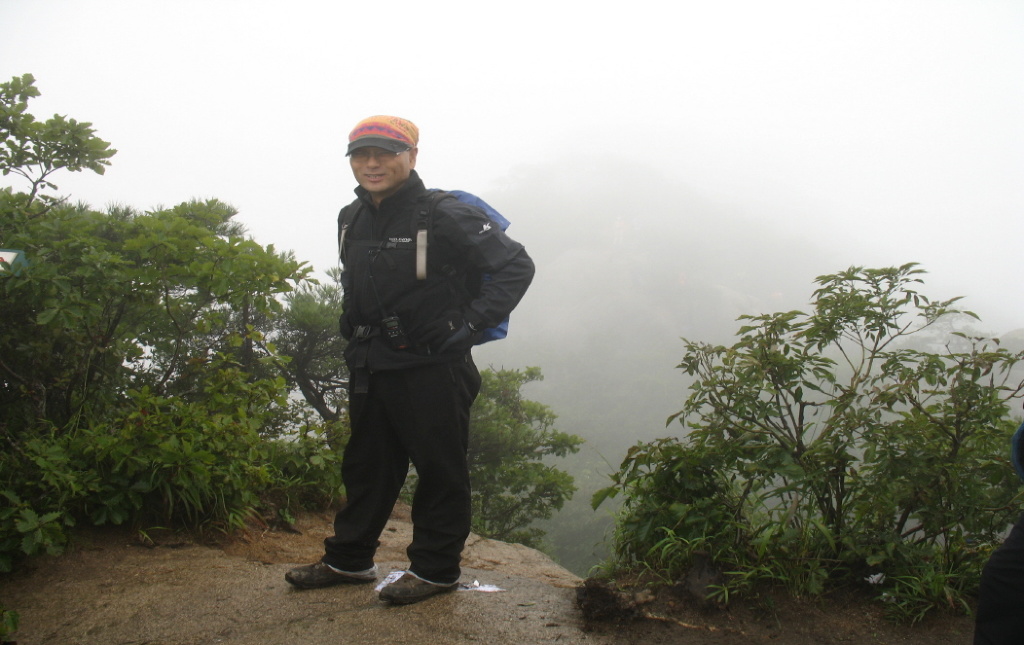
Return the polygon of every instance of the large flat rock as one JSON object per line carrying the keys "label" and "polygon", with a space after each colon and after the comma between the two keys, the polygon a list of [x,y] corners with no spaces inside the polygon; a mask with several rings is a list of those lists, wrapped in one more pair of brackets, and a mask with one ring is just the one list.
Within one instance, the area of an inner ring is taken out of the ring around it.
{"label": "large flat rock", "polygon": [[[21,572],[0,579],[0,602],[21,614],[18,644],[106,645],[119,644],[183,645],[214,643],[237,644],[324,644],[389,645],[400,643],[460,644],[465,643],[592,643],[588,634],[582,632],[574,595],[579,579],[536,550],[472,536],[464,556],[463,589],[408,606],[390,606],[378,600],[374,585],[342,586],[319,590],[295,591],[283,578],[290,567],[319,559],[322,539],[331,533],[329,515],[304,517],[299,532],[248,532],[224,548],[173,542],[146,548],[118,531],[85,537],[65,556],[36,559]],[[401,508],[384,533],[377,562],[382,578],[390,571],[405,569],[404,549],[412,530]],[[479,591],[475,582],[484,588],[497,587],[503,591]]]}

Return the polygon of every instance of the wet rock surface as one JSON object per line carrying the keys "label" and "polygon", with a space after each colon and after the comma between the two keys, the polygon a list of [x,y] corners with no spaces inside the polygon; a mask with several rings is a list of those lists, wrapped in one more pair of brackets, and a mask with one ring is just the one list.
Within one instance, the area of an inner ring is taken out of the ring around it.
{"label": "wet rock surface", "polygon": [[[298,591],[285,582],[284,575],[293,566],[318,560],[323,539],[331,532],[329,514],[305,516],[296,531],[248,532],[221,546],[205,546],[176,538],[147,545],[122,532],[95,532],[80,538],[68,555],[34,560],[25,570],[0,580],[0,600],[21,615],[18,644],[49,643],[92,645],[119,643],[175,644],[224,643],[230,644],[305,643],[393,644],[402,642],[457,643],[588,643],[573,602],[578,578],[538,552],[527,548],[472,536],[464,557],[463,589],[405,607],[390,606],[378,600],[375,584],[338,586],[326,589]],[[382,576],[405,567],[404,551],[412,529],[400,508],[384,533],[377,562]],[[503,591],[479,591],[495,586]]]}

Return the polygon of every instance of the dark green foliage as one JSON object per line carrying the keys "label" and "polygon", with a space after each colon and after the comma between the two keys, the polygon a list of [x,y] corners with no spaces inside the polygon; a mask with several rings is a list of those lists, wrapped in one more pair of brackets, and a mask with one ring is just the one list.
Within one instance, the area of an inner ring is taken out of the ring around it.
{"label": "dark green foliage", "polygon": [[7,637],[13,636],[17,630],[21,618],[17,612],[4,609],[3,605],[0,603],[0,644],[5,644],[11,642],[7,640]]}
{"label": "dark green foliage", "polygon": [[[191,202],[143,214],[120,206],[101,213],[38,193],[53,186],[47,178],[55,169],[102,171],[113,151],[87,125],[57,118],[40,125],[26,111],[26,101],[37,94],[28,76],[0,85],[0,166],[5,174],[21,175],[33,186],[29,194],[0,189],[0,246],[24,250],[29,262],[16,273],[0,271],[0,411],[0,571],[10,569],[16,557],[60,550],[66,539],[66,529],[77,522],[233,528],[259,513],[276,512],[285,520],[293,509],[335,500],[340,493],[339,458],[324,439],[326,429],[296,420],[279,363],[259,331],[283,309],[278,299],[302,281],[309,270],[291,258],[244,237],[231,208],[217,201]],[[288,440],[269,440],[284,424],[291,431]]]}
{"label": "dark green foliage", "polygon": [[954,300],[933,303],[914,289],[921,271],[911,264],[894,269],[858,269],[819,278],[812,313],[788,312],[746,318],[733,347],[687,342],[681,368],[695,379],[683,410],[669,418],[686,422],[690,432],[682,439],[667,439],[631,450],[611,486],[595,496],[595,503],[620,492],[626,495],[615,548],[624,562],[642,562],[671,578],[683,572],[695,550],[710,552],[729,574],[723,597],[764,581],[784,584],[797,595],[815,595],[835,584],[861,583],[867,574],[884,573],[889,582],[881,588],[896,616],[917,619],[931,607],[961,608],[988,554],[1020,510],[1013,498],[1019,485],[1008,461],[1008,441],[1017,423],[1009,414],[1009,402],[1024,392],[1024,383],[1014,369],[1024,355],[1001,349],[996,341],[937,329],[937,323],[975,315],[953,309]]}
{"label": "dark green foliage", "polygon": [[79,171],[87,169],[102,175],[116,151],[110,148],[110,144],[95,136],[90,123],[81,123],[56,114],[45,122],[38,121],[27,111],[29,99],[39,96],[39,91],[34,85],[34,78],[30,73],[0,85],[0,174],[6,176],[12,173],[26,178],[31,184],[29,202],[33,200],[43,188],[57,188],[47,180],[51,174],[59,170]]}
{"label": "dark green foliage", "polygon": [[548,407],[522,398],[521,390],[526,384],[542,379],[540,368],[533,367],[523,370],[482,370],[482,389],[472,409],[469,455],[469,462],[473,494],[473,530],[482,536],[536,546],[544,532],[528,526],[535,520],[550,518],[576,490],[570,475],[544,462],[547,457],[562,457],[579,450],[581,438],[552,429],[556,417]]}
{"label": "dark green foliage", "polygon": [[[675,439],[663,439],[647,444],[639,444],[629,449],[618,472],[611,475],[615,485],[596,492],[593,502],[595,508],[608,497],[623,492],[628,511],[621,515],[616,524],[615,548],[625,561],[642,562],[650,549],[664,538],[667,532],[694,545],[705,546],[706,536],[713,535],[731,524],[737,512],[737,502],[729,496],[729,489],[716,473],[717,462],[712,456],[689,449]],[[639,503],[643,509],[633,509]]]}
{"label": "dark green foliage", "polygon": [[286,308],[283,314],[276,322],[271,338],[280,354],[291,359],[280,364],[291,387],[299,391],[307,403],[326,422],[336,422],[343,420],[347,396],[348,373],[343,356],[346,343],[339,333],[338,320],[341,308],[340,270],[334,268],[328,271],[331,280],[328,284],[304,283],[285,297]]}

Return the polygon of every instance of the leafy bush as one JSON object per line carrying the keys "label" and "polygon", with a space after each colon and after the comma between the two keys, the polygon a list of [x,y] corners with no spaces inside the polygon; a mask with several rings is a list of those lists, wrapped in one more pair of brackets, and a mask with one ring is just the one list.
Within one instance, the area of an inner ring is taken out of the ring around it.
{"label": "leafy bush", "polygon": [[[48,194],[55,170],[103,172],[114,152],[87,124],[57,116],[42,123],[27,112],[28,100],[39,95],[29,74],[0,85],[0,172],[28,180],[30,193],[0,188],[0,246],[22,249],[29,261],[15,273],[0,265],[0,305],[6,321],[0,328],[0,465],[0,570],[9,570],[17,557],[61,550],[67,529],[79,522],[144,525],[148,523],[229,529],[273,505],[283,517],[309,500],[314,485],[323,491],[317,499],[339,494],[338,476],[328,473],[339,458],[309,425],[286,428],[289,386],[280,375],[286,358],[277,358],[256,328],[282,311],[278,298],[303,281],[310,270],[292,258],[245,237],[232,208],[216,200],[190,202],[145,213],[118,206],[101,213]],[[334,442],[343,434],[331,425]]]}
{"label": "leafy bush", "polygon": [[536,520],[550,518],[576,491],[572,476],[544,461],[552,457],[564,457],[579,450],[582,438],[552,428],[557,417],[548,406],[523,398],[521,390],[526,384],[543,379],[540,368],[530,367],[523,370],[481,370],[482,387],[471,411],[470,435],[468,458],[472,488],[473,530],[486,537],[538,547],[544,531],[529,525]]}
{"label": "leafy bush", "polygon": [[0,491],[9,503],[0,512],[0,570],[9,570],[16,554],[59,553],[66,541],[65,529],[84,519],[92,524],[181,526],[230,530],[269,513],[288,522],[297,509],[325,506],[340,496],[340,456],[314,428],[289,439],[265,440],[258,432],[281,394],[280,383],[270,380],[248,382],[239,376],[234,366],[213,367],[206,385],[208,396],[199,402],[160,396],[146,389],[129,393],[132,404],[118,422],[79,427],[75,433],[54,432],[36,437],[19,447],[20,459],[2,458],[5,476]]}
{"label": "leafy bush", "polygon": [[287,523],[294,523],[294,512],[301,510],[320,510],[338,502],[343,493],[341,466],[344,443],[337,442],[339,437],[347,437],[347,428],[330,429],[328,424],[305,427],[300,433],[288,438],[264,442],[265,457],[268,467],[275,476],[260,490],[260,498],[265,514],[269,509],[277,513],[277,518]]}
{"label": "leafy bush", "polygon": [[0,604],[0,645],[4,645],[8,643],[8,638],[14,635],[18,628],[20,617],[17,612],[6,609]]}
{"label": "leafy bush", "polygon": [[684,409],[669,419],[683,421],[691,431],[684,439],[671,438],[632,448],[610,487],[595,495],[595,506],[610,495],[625,494],[614,547],[622,564],[638,563],[660,570],[671,580],[682,573],[697,550],[710,553],[728,575],[723,596],[767,582],[784,585],[795,595],[817,595],[833,584],[857,582],[874,573],[885,573],[881,590],[898,615],[917,620],[932,607],[960,608],[977,583],[977,572],[1016,514],[1016,478],[1006,459],[1008,439],[1017,423],[1010,418],[1008,402],[1022,395],[1024,382],[1012,372],[1024,355],[1000,348],[998,342],[938,327],[974,314],[953,309],[954,300],[933,303],[914,289],[921,271],[911,264],[893,269],[858,269],[818,278],[813,313],[789,312],[743,317],[738,342],[729,348],[688,341],[680,367],[694,378]]}

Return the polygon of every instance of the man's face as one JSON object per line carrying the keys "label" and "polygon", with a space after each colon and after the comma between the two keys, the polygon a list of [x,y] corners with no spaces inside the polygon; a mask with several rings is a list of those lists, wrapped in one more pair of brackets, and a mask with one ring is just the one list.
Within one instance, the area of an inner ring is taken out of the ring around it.
{"label": "man's face", "polygon": [[351,167],[356,181],[369,192],[374,203],[378,205],[386,198],[395,193],[409,177],[412,170],[415,166],[417,147],[401,153],[396,153],[377,147],[363,147],[355,150],[349,155]]}

